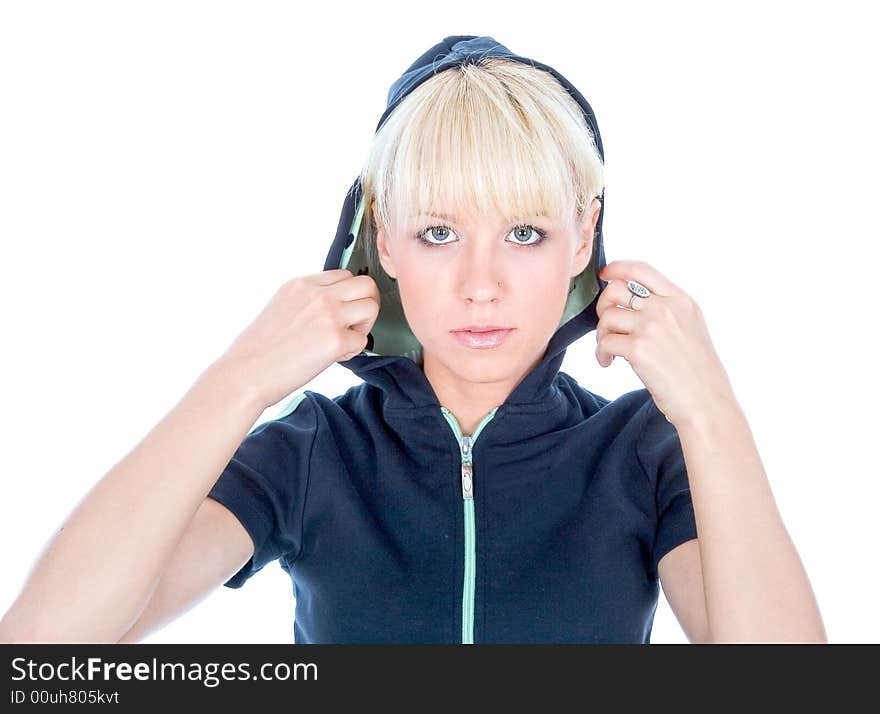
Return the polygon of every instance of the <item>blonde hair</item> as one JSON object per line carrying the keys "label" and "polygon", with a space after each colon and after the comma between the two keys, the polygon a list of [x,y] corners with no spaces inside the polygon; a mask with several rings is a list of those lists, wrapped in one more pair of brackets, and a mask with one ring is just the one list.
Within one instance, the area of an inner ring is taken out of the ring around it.
{"label": "blonde hair", "polygon": [[419,211],[464,210],[486,215],[494,209],[511,222],[542,214],[560,221],[583,220],[593,198],[602,195],[604,187],[604,166],[580,105],[550,73],[521,62],[498,57],[484,57],[479,60],[443,70],[415,87],[393,110],[375,136],[359,177],[365,208],[357,238],[365,247],[368,267],[374,276],[381,267],[375,247],[376,228],[371,207],[374,199],[379,226],[410,225]]}

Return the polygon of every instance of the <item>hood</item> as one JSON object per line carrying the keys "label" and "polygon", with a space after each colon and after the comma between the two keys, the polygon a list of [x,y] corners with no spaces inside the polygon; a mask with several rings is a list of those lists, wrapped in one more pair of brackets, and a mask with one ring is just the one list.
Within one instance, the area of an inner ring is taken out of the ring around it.
{"label": "hood", "polygon": [[[422,348],[406,321],[396,284],[381,270],[379,275],[373,275],[380,294],[380,309],[363,351],[351,359],[338,362],[366,382],[380,388],[386,402],[401,407],[440,406],[436,394],[422,371]],[[558,327],[549,343],[542,360],[522,378],[504,404],[522,404],[539,402],[548,398],[568,345],[595,328],[598,322],[595,303],[605,283],[596,274],[605,264],[602,227],[604,212],[604,194],[603,190],[590,263],[575,279]],[[517,55],[490,36],[448,36],[420,56],[390,87],[387,106],[376,127],[377,133],[393,110],[414,88],[438,72],[489,56],[497,56],[525,63],[551,73],[568,91],[581,107],[594,136],[596,146],[604,164],[604,153],[600,133],[591,107],[579,91],[555,69],[534,59]],[[356,275],[369,273],[362,241],[355,241],[365,209],[358,176],[345,196],[336,233],[325,262],[324,270],[346,268]]]}

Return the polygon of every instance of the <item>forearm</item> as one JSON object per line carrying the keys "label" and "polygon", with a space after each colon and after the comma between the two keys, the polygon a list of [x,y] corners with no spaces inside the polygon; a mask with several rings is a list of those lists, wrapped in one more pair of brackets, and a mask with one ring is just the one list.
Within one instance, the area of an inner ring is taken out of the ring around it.
{"label": "forearm", "polygon": [[699,536],[704,587],[710,630],[714,642],[827,642],[827,637],[815,597],[803,565],[782,521],[748,423],[737,401],[732,397],[728,400],[721,400],[687,424],[677,427],[686,464]]}
{"label": "forearm", "polygon": [[185,395],[124,459],[93,486],[47,545],[31,571],[22,591],[0,623],[0,641],[35,639],[42,641],[91,641],[114,642],[132,625],[148,602],[164,567],[191,519],[264,407],[241,388],[231,368],[216,361],[199,377]]}

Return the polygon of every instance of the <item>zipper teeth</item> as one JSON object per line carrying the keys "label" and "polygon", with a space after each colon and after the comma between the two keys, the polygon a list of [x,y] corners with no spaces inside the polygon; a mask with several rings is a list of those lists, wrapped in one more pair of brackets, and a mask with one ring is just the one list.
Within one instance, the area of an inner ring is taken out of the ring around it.
{"label": "zipper teeth", "polygon": [[490,412],[479,424],[473,435],[463,435],[456,419],[446,408],[441,406],[441,410],[451,427],[459,443],[462,469],[462,488],[465,536],[465,556],[464,579],[462,591],[462,644],[473,644],[473,636],[475,601],[475,525],[472,476],[473,472],[473,444],[483,428],[495,415],[497,407]]}
{"label": "zipper teeth", "polygon": [[475,549],[474,504],[473,499],[465,499],[464,503],[465,521],[465,548],[466,552],[463,597],[462,644],[473,644],[474,604],[475,572],[475,560],[474,555]]}

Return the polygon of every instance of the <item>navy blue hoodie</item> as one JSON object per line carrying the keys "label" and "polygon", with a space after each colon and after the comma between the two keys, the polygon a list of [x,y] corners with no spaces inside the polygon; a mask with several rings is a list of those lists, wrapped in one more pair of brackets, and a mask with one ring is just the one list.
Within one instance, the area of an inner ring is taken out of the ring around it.
{"label": "navy blue hoodie", "polygon": [[[404,317],[395,283],[383,272],[375,276],[382,303],[364,351],[341,363],[363,380],[333,399],[308,389],[297,392],[275,418],[257,424],[244,439],[209,494],[235,514],[254,540],[254,555],[225,585],[235,589],[276,558],[291,577],[295,602],[295,643],[649,643],[659,592],[657,562],[673,547],[698,536],[678,432],[658,409],[646,388],[628,392],[612,401],[587,390],[559,369],[568,345],[597,327],[596,300],[605,283],[596,274],[605,264],[602,234],[603,194],[590,263],[576,279],[561,320],[542,359],[471,434],[463,434],[454,416],[441,404],[421,368],[421,348]],[[375,130],[412,89],[437,72],[490,55],[504,56],[552,73],[581,105],[604,162],[601,139],[592,109],[578,90],[550,66],[515,54],[489,36],[449,36],[419,57],[390,88],[387,107]],[[365,209],[357,179],[347,194],[324,269],[348,268],[355,275],[369,272],[362,244],[355,239]]]}

